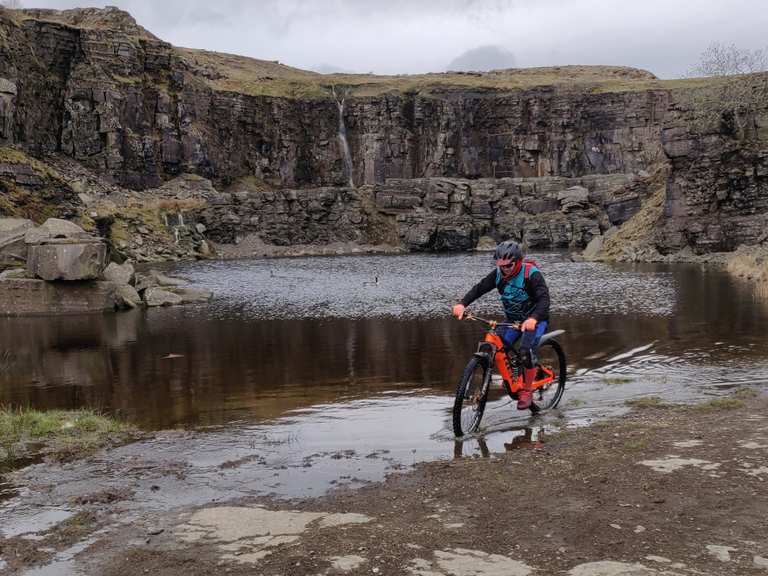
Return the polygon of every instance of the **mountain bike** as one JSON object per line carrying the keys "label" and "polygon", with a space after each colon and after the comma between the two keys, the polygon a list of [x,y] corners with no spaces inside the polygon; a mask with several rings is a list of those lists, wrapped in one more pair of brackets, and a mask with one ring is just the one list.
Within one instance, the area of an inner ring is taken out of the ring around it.
{"label": "mountain bike", "polygon": [[[509,328],[520,329],[520,324],[505,323],[480,318],[468,313],[464,318],[487,324],[488,331],[465,368],[457,389],[453,409],[453,428],[455,436],[460,437],[477,431],[484,413],[494,370],[502,377],[504,390],[511,399],[517,401],[518,392],[524,387],[523,375],[524,364],[517,347],[505,347],[501,337],[502,331]],[[542,335],[537,348],[537,372],[532,384],[533,400],[530,410],[535,414],[556,407],[562,398],[566,381],[566,359],[564,350],[555,338],[566,331],[556,330]]]}

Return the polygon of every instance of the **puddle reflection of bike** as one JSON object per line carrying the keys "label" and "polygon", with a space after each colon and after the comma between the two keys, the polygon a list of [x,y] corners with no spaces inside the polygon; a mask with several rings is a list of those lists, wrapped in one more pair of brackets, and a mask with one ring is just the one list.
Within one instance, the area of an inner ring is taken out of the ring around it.
{"label": "puddle reflection of bike", "polygon": [[[536,429],[527,426],[519,429],[515,429],[516,433],[511,437],[509,442],[503,442],[504,451],[511,452],[522,449],[534,449],[541,448],[544,442],[545,428],[542,426]],[[458,459],[473,453],[472,442],[467,442],[461,439],[454,440],[454,458]],[[477,447],[481,457],[486,458],[490,457],[491,453],[484,436],[480,435],[473,438],[477,443]]]}
{"label": "puddle reflection of bike", "polygon": [[[453,410],[453,433],[458,437],[476,432],[480,425],[488,398],[492,374],[496,371],[502,378],[504,390],[512,400],[517,400],[518,392],[524,388],[523,376],[525,367],[521,355],[516,347],[505,347],[497,329],[504,330],[511,328],[519,329],[519,325],[487,320],[468,313],[465,318],[481,322],[488,326],[488,331],[467,365],[457,388]],[[563,329],[544,334],[540,339],[537,351],[536,375],[531,385],[533,400],[530,410],[535,414],[556,407],[563,395],[566,379],[566,358],[562,347],[554,338],[564,333]]]}

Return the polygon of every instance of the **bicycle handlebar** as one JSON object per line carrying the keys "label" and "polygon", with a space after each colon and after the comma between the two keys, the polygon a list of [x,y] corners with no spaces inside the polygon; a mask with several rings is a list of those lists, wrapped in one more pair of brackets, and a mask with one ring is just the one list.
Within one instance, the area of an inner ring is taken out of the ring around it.
{"label": "bicycle handlebar", "polygon": [[499,322],[495,320],[490,320],[486,319],[476,316],[468,312],[464,314],[464,319],[478,321],[483,323],[487,325],[492,329],[499,326],[505,327],[511,327],[515,329],[520,329],[521,325],[520,323],[509,323]]}

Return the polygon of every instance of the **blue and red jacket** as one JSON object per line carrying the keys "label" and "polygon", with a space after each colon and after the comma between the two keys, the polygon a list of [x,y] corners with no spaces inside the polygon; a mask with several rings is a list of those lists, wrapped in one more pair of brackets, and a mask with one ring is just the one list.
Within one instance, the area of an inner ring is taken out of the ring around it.
{"label": "blue and red jacket", "polygon": [[538,321],[548,320],[550,303],[549,292],[543,276],[534,262],[524,261],[520,271],[514,276],[506,280],[502,278],[500,271],[496,268],[469,290],[461,301],[464,306],[468,306],[483,295],[497,287],[507,320],[511,322],[520,322],[532,317]]}

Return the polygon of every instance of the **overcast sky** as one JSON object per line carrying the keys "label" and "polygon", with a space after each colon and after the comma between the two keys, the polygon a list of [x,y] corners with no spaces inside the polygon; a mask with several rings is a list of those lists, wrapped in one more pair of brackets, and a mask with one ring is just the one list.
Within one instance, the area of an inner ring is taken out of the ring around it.
{"label": "overcast sky", "polygon": [[[486,52],[495,64],[501,54],[517,67],[574,64],[600,64],[627,65],[646,69],[663,78],[682,76],[697,60],[702,50],[711,42],[734,43],[745,49],[765,48],[768,43],[768,2],[762,0],[207,0],[111,0],[105,4],[116,5],[132,13],[139,23],[157,36],[176,45],[234,53],[281,62],[304,69],[386,73],[416,73],[446,70],[452,62],[474,62]],[[67,8],[78,6],[104,6],[104,2],[81,0],[22,0],[24,7]]]}

